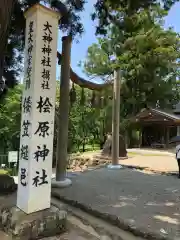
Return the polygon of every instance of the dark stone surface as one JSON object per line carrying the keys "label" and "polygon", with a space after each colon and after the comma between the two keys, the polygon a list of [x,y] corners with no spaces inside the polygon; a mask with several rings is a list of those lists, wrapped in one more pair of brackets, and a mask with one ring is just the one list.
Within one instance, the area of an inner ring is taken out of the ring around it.
{"label": "dark stone surface", "polygon": [[64,189],[52,189],[52,195],[71,204],[81,208],[86,211],[91,213],[108,221],[125,230],[131,231],[133,234],[141,236],[148,239],[180,239],[180,180],[172,176],[165,176],[153,174],[146,174],[142,172],[134,171],[129,169],[115,170],[103,168],[80,174],[72,179],[73,183],[71,187]]}
{"label": "dark stone surface", "polygon": [[1,195],[14,192],[17,188],[17,187],[14,181],[14,178],[8,175],[4,174],[0,174],[0,195]]}
{"label": "dark stone surface", "polygon": [[[112,146],[112,135],[108,135],[103,148],[102,153],[102,154],[107,156],[111,156]],[[119,157],[127,157],[127,152],[124,139],[123,139],[122,135],[119,135]]]}

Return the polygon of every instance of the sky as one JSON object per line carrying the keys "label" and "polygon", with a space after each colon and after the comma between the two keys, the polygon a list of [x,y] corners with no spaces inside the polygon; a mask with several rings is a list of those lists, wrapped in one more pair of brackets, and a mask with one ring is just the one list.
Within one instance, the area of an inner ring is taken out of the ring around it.
{"label": "sky", "polygon": [[179,32],[180,32],[179,16],[180,14],[180,3],[176,3],[171,9],[168,15],[165,20],[165,27],[173,27],[174,29],[174,31]]}
{"label": "sky", "polygon": [[[72,45],[71,56],[71,66],[74,71],[82,77],[86,77],[87,79],[87,76],[85,75],[80,67],[78,67],[78,63],[84,59],[85,59],[87,52],[88,47],[94,43],[98,42],[97,41],[95,34],[95,23],[91,20],[91,16],[90,15],[93,11],[94,7],[92,6],[95,4],[96,0],[87,0],[87,2],[85,6],[85,11],[84,11],[80,14],[81,16],[82,22],[85,30],[81,38],[78,38],[78,42],[80,43],[76,43],[75,40]],[[58,43],[58,48],[60,51],[62,42],[59,40]],[[61,38],[61,32],[59,32],[59,38],[60,40]],[[59,76],[59,69],[57,69],[57,76]]]}
{"label": "sky", "polygon": [[[87,54],[87,50],[90,45],[97,42],[97,39],[95,35],[95,24],[91,19],[90,15],[93,11],[93,4],[97,1],[95,0],[88,0],[88,4],[87,2],[85,6],[85,11],[81,14],[82,22],[83,22],[85,31],[82,36],[79,40],[79,43],[74,42],[72,46],[71,57],[71,66],[74,71],[80,76],[85,78],[88,79],[88,77],[84,74],[82,70],[78,65],[79,62],[84,60]],[[180,32],[179,16],[180,14],[180,3],[176,3],[171,9],[168,15],[165,19],[165,23],[164,24],[165,28],[169,27],[173,27],[176,32]],[[61,47],[61,41],[58,41],[58,48],[60,51]],[[59,76],[59,68],[57,68],[57,79]],[[59,39],[61,39],[60,35],[62,34],[60,32],[59,34]]]}

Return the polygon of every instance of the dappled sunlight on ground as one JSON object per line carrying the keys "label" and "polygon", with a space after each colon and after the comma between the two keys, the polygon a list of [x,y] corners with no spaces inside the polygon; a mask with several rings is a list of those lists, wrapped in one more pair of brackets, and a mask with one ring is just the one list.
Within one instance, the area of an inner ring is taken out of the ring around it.
{"label": "dappled sunlight on ground", "polygon": [[[143,168],[141,169],[135,169],[138,171],[146,170],[146,174],[154,174],[153,171],[158,172],[177,174],[178,169],[177,162],[175,158],[175,154],[162,152],[165,155],[158,155],[159,151],[154,150],[150,155],[149,150],[145,150],[137,149],[137,152],[133,153],[132,152],[128,153],[128,158],[126,159],[121,159],[119,160],[119,164],[121,164],[125,166],[130,166],[136,168]],[[77,159],[79,158],[79,163],[71,164],[77,166],[73,166],[73,171],[83,171],[92,166],[96,166],[111,162],[111,157],[106,157],[101,155],[101,151],[96,151],[92,152],[86,152],[79,155],[75,154],[71,157]],[[84,158],[84,164],[82,162]]]}
{"label": "dappled sunlight on ground", "polygon": [[129,206],[133,206],[133,204],[131,203],[124,202],[120,202],[120,203],[112,205],[111,206],[115,208],[125,207]]}
{"label": "dappled sunlight on ground", "polygon": [[161,206],[159,207],[164,206],[173,206],[176,205],[172,202],[162,203],[164,202],[160,203],[153,202],[149,202],[145,205],[150,206]]}
{"label": "dappled sunlight on ground", "polygon": [[106,168],[101,168],[96,170],[84,173],[79,175],[73,179],[73,183],[71,187],[67,189],[57,190],[52,190],[59,194],[59,196],[71,201],[79,206],[83,205],[83,209],[88,209],[88,211],[93,211],[98,212],[100,217],[104,212],[103,219],[106,215],[109,222],[110,218],[115,224],[132,226],[133,229],[142,229],[142,231],[154,232],[157,234],[168,235],[174,240],[176,236],[180,237],[180,214],[177,212],[180,207],[180,180],[172,176],[163,176],[159,174],[146,174],[146,172],[140,172],[125,168],[120,170],[110,170]]}
{"label": "dappled sunlight on ground", "polygon": [[174,224],[178,225],[179,224],[179,220],[175,218],[172,218],[168,216],[159,215],[155,215],[154,217],[153,215],[153,218],[158,220],[172,224]]}

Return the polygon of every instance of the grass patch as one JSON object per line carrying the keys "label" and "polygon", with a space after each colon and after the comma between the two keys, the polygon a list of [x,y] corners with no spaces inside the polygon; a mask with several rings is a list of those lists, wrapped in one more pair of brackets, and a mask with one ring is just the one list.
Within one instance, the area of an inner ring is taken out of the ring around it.
{"label": "grass patch", "polygon": [[13,176],[17,176],[18,174],[18,169],[16,168],[8,168],[6,169],[0,169],[0,175],[6,175]]}
{"label": "grass patch", "polygon": [[2,175],[5,174],[3,175],[8,174],[9,174],[9,171],[4,169],[0,169],[0,174]]}
{"label": "grass patch", "polygon": [[[88,144],[86,145],[85,146],[85,152],[92,151],[100,150],[100,148],[99,144],[96,144],[92,145]],[[81,145],[79,148],[80,153],[81,151],[82,153],[83,148]]]}

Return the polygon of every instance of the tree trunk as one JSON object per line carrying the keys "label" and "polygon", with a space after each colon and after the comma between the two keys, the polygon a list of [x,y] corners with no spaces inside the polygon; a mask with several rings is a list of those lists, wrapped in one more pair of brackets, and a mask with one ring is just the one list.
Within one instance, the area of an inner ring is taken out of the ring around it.
{"label": "tree trunk", "polygon": [[71,44],[71,38],[66,36],[62,38],[62,52],[63,56],[61,68],[61,72],[60,91],[60,95],[59,116],[58,126],[57,145],[57,153],[56,164],[57,162],[56,169],[56,181],[63,181],[66,177],[66,170],[68,158],[67,152],[68,140],[68,131],[69,109],[69,92],[70,66]]}
{"label": "tree trunk", "polygon": [[15,0],[1,0],[0,3],[0,82],[1,84],[3,74],[4,64],[4,60],[6,49],[8,35],[8,31],[11,20],[11,16],[13,9]]}
{"label": "tree trunk", "polygon": [[113,104],[112,129],[112,165],[118,165],[119,155],[119,124],[120,106],[120,85],[121,83],[120,70],[115,70],[114,75],[114,81],[113,98]]}
{"label": "tree trunk", "polygon": [[83,139],[83,149],[82,150],[84,154],[85,151],[85,139]]}

